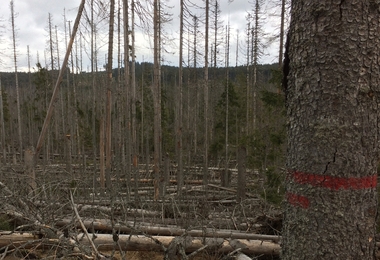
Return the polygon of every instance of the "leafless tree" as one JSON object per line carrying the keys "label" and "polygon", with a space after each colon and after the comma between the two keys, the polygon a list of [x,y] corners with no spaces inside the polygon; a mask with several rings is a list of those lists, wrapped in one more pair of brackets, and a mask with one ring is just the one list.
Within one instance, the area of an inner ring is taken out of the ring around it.
{"label": "leafless tree", "polygon": [[182,127],[183,121],[182,123],[183,103],[182,101],[183,95],[182,91],[183,87],[183,43],[184,21],[184,11],[185,5],[184,0],[180,0],[180,24],[179,47],[179,72],[177,93],[176,102],[177,106],[176,121],[176,147],[178,168],[177,171],[177,189],[180,195],[184,181],[183,170],[183,158],[182,154],[183,152],[182,141],[183,143]]}
{"label": "leafless tree", "polygon": [[1,75],[0,78],[0,115],[1,133],[1,151],[3,155],[4,164],[6,161],[6,153],[5,138],[6,134],[5,129],[4,112],[3,105],[3,96],[2,92]]}
{"label": "leafless tree", "polygon": [[160,171],[161,153],[161,100],[160,77],[160,62],[159,58],[160,42],[159,36],[160,20],[160,13],[159,8],[160,0],[154,0],[153,5],[153,11],[154,43],[154,50],[153,87],[154,113],[154,170],[155,178],[154,182],[155,194],[154,198],[157,200],[159,197]]}
{"label": "leafless tree", "polygon": [[205,0],[205,53],[204,58],[205,56],[204,73],[204,128],[204,160],[203,183],[206,189],[209,177],[208,170],[208,164],[209,164],[208,160],[209,138],[209,16],[210,2],[209,0]]}
{"label": "leafless tree", "polygon": [[112,100],[113,78],[112,73],[113,51],[113,45],[114,23],[114,18],[115,0],[111,0],[110,3],[109,31],[108,50],[107,73],[107,89],[106,93],[107,97],[106,106],[106,128],[105,126],[106,131],[105,136],[106,134],[106,141],[105,145],[106,149],[106,184],[108,189],[112,189],[111,176],[112,149],[111,142],[112,135],[111,132],[111,114]]}
{"label": "leafless tree", "polygon": [[39,155],[44,140],[46,135],[47,129],[49,125],[51,119],[54,106],[59,90],[62,79],[67,66],[73,43],[79,24],[82,13],[84,8],[85,0],[82,1],[79,7],[77,16],[73,27],[73,31],[69,42],[62,66],[59,73],[53,92],[42,128],[40,135],[38,139],[35,151],[34,158],[34,164],[35,164]]}
{"label": "leafless tree", "polygon": [[18,134],[19,142],[19,146],[20,160],[22,160],[23,149],[22,134],[22,124],[21,119],[20,102],[19,85],[18,78],[17,63],[17,59],[16,38],[15,17],[16,15],[14,9],[14,1],[12,0],[10,1],[11,17],[12,32],[13,50],[13,57],[15,73],[16,93],[17,110]]}

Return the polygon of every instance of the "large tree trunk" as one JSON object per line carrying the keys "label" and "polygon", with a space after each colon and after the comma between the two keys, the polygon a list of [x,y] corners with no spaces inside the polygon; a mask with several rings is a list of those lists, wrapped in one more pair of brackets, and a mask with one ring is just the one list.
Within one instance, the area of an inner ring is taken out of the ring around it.
{"label": "large tree trunk", "polygon": [[379,4],[371,1],[345,1],[339,2],[306,0],[308,1],[292,1],[292,18],[289,35],[289,51],[284,63],[285,73],[290,63],[290,72],[284,85],[287,86],[288,146],[287,166],[289,171],[286,183],[287,190],[283,234],[283,259],[374,259],[375,239],[375,223],[377,212],[376,186],[377,182],[378,137],[377,102],[380,84],[378,55],[380,34],[379,27]]}

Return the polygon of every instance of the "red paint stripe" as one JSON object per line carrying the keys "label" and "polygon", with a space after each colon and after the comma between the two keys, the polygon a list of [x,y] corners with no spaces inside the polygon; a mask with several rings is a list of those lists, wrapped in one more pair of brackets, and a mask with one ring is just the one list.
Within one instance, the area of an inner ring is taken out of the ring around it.
{"label": "red paint stripe", "polygon": [[298,206],[302,208],[307,208],[310,206],[310,202],[308,198],[304,196],[303,196],[288,192],[286,195],[286,198],[289,203],[294,206]]}
{"label": "red paint stripe", "polygon": [[327,188],[333,190],[337,190],[341,189],[346,190],[351,189],[355,190],[371,188],[375,188],[377,185],[377,175],[362,177],[352,177],[348,178],[340,177],[335,177],[324,175],[313,174],[305,173],[297,171],[293,171],[290,175],[294,181],[300,184],[307,184],[318,187],[322,187]]}

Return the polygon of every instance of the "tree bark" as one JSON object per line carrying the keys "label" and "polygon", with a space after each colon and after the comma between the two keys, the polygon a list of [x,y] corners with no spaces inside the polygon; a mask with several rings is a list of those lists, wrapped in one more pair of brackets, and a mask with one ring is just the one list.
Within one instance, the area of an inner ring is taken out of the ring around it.
{"label": "tree bark", "polygon": [[376,194],[378,150],[378,103],[380,80],[379,67],[379,3],[371,1],[340,1],[292,1],[292,18],[289,34],[289,50],[285,57],[284,68],[291,68],[285,81],[287,100],[288,132],[288,146],[287,165],[289,172],[286,181],[286,197],[282,259],[374,259],[375,241],[375,224],[377,212],[377,198]]}

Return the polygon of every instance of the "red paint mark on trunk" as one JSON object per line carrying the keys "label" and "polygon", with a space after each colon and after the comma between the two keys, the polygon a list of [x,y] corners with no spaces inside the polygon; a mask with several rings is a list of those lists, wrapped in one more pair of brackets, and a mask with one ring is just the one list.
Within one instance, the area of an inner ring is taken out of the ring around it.
{"label": "red paint mark on trunk", "polygon": [[350,189],[355,190],[371,188],[375,188],[377,185],[377,175],[368,176],[364,177],[351,177],[347,178],[343,177],[334,177],[326,175],[312,174],[296,171],[291,171],[290,175],[294,181],[300,184],[308,184],[317,187],[322,187],[327,188],[333,190],[340,190],[338,189],[346,190]]}
{"label": "red paint mark on trunk", "polygon": [[303,196],[288,192],[286,195],[286,198],[289,203],[294,206],[298,206],[302,208],[307,208],[310,206],[310,202],[308,198],[304,196]]}
{"label": "red paint mark on trunk", "polygon": [[[377,185],[377,174],[371,176],[361,177],[335,177],[326,175],[314,174],[307,173],[296,171],[289,171],[289,177],[294,181],[300,184],[306,185],[310,185],[316,187],[320,187],[325,188],[336,191],[341,190],[357,190],[375,188]],[[298,206],[305,209],[310,206],[310,202],[308,198],[304,196],[288,192],[286,195],[286,198],[289,203],[294,206]]]}

